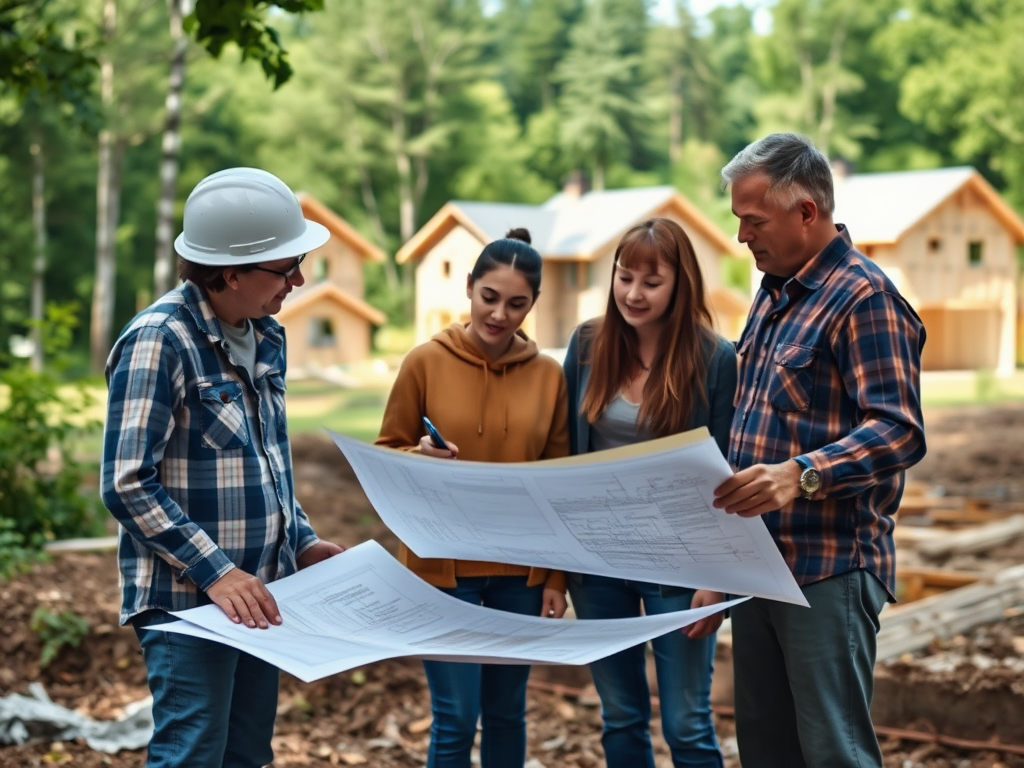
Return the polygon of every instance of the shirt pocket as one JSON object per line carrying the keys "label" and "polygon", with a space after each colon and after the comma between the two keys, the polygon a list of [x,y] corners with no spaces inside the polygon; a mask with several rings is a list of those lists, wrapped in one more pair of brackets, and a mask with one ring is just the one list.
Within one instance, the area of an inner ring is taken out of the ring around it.
{"label": "shirt pocket", "polygon": [[249,442],[248,420],[246,416],[242,385],[234,379],[199,382],[199,388],[202,438],[203,446],[218,450],[236,449],[246,446]]}
{"label": "shirt pocket", "polygon": [[814,382],[815,364],[819,351],[814,348],[790,344],[780,344],[776,349],[774,355],[774,375],[770,384],[769,399],[774,408],[781,411],[796,412],[807,410],[810,405]]}

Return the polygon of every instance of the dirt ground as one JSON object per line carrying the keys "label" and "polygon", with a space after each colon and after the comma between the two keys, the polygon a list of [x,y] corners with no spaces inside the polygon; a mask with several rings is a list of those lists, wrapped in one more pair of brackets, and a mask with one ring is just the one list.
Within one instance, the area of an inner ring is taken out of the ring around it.
{"label": "dirt ground", "polygon": [[[0,635],[0,695],[27,692],[28,682],[39,681],[54,701],[101,720],[118,716],[124,706],[147,695],[143,666],[132,631],[117,627],[119,593],[113,552],[65,554],[0,587],[6,627]],[[282,683],[275,746],[275,766],[422,766],[425,760],[429,722],[429,697],[418,661],[395,660],[364,667],[307,685],[285,675]],[[1024,502],[1024,405],[934,410],[928,414],[929,455],[910,477],[935,492]],[[1024,618],[1012,618],[998,626],[984,627],[931,649],[932,653],[900,659],[885,670],[900,683],[891,689],[909,697],[925,695],[915,686],[925,677],[938,675],[967,701],[972,692],[998,689],[1017,697],[999,701],[1024,702]],[[590,768],[603,765],[599,713],[584,668],[535,668],[529,694],[529,768]],[[376,517],[338,450],[324,438],[301,436],[294,441],[297,493],[320,535],[349,545],[372,537],[394,552],[395,539]],[[886,768],[1024,768],[1024,755],[998,749],[961,749],[886,735],[882,737]],[[144,750],[108,755],[91,751],[84,743],[43,741],[29,745],[0,747],[0,768],[69,764],[81,768],[138,768],[144,764]],[[40,605],[55,613],[70,608],[87,619],[91,630],[80,648],[66,648],[48,668],[40,669],[40,639],[29,627],[30,615]],[[731,719],[727,712],[715,715],[729,768],[739,768]],[[1000,722],[1021,719],[1022,706],[1008,712],[982,709],[978,719],[990,724],[980,740],[1000,735]],[[1023,545],[1010,543],[990,556],[1011,565],[1024,561]],[[921,732],[938,731],[941,712],[933,720],[898,723]],[[654,722],[659,768],[672,765]]]}

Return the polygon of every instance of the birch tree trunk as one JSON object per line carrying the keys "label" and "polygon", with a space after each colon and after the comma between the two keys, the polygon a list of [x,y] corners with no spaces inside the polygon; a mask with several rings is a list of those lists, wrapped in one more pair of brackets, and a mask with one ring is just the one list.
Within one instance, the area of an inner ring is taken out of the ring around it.
{"label": "birch tree trunk", "polygon": [[40,325],[44,318],[45,288],[44,280],[47,262],[47,239],[45,209],[45,154],[41,127],[37,125],[33,131],[33,138],[30,149],[33,159],[32,204],[35,253],[32,272],[31,317],[33,324],[31,332],[33,347],[31,362],[32,370],[39,372],[43,369],[44,363],[43,335]]}
{"label": "birch tree trunk", "polygon": [[106,45],[100,59],[100,80],[101,100],[106,122],[99,134],[98,147],[96,250],[96,269],[91,316],[90,345],[92,370],[97,373],[102,372],[111,347],[111,334],[115,293],[116,263],[116,245],[115,240],[117,213],[115,209],[119,196],[113,189],[115,153],[115,138],[110,126],[113,98],[114,72],[109,47],[116,30],[116,0],[103,0],[103,37]]}
{"label": "birch tree trunk", "polygon": [[156,246],[154,274],[154,295],[158,297],[169,291],[174,283],[173,227],[176,184],[178,174],[181,140],[180,131],[187,44],[187,38],[183,35],[182,18],[189,13],[190,0],[168,0],[170,20],[170,32],[174,45],[165,105],[165,119],[160,170],[160,194],[157,205]]}

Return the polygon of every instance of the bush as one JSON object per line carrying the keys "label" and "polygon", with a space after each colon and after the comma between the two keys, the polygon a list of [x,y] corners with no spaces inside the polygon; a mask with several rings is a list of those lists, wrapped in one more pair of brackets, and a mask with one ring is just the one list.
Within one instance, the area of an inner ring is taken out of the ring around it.
{"label": "bush", "polygon": [[32,371],[24,361],[16,361],[0,372],[0,398],[6,400],[0,414],[0,527],[5,537],[8,555],[18,560],[18,548],[40,551],[47,540],[102,534],[105,517],[98,499],[90,499],[81,493],[83,470],[72,454],[72,441],[83,433],[98,428],[98,422],[85,422],[81,416],[92,400],[84,387],[63,387],[58,375],[61,370],[61,355],[70,345],[71,333],[76,323],[74,307],[50,306],[41,327],[47,356],[52,362],[41,372]]}
{"label": "bush", "polygon": [[40,637],[42,644],[40,667],[45,668],[56,658],[62,648],[66,646],[77,647],[88,634],[89,626],[87,620],[72,611],[65,611],[55,614],[43,607],[37,607],[32,615],[29,628]]}
{"label": "bush", "polygon": [[0,581],[7,580],[20,573],[27,572],[34,563],[44,559],[44,553],[26,546],[24,536],[16,531],[12,520],[0,516]]}

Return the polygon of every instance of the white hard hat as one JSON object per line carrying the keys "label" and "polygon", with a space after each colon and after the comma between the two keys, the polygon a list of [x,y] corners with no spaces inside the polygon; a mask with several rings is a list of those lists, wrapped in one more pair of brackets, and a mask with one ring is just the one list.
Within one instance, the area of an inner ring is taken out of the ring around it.
{"label": "white hard hat", "polygon": [[298,200],[286,184],[269,172],[254,168],[239,167],[223,170],[206,177],[193,190],[185,203],[183,231],[175,240],[175,250],[186,260],[209,266],[227,266],[257,263],[302,255],[326,243],[331,235],[323,225],[304,218]]}

